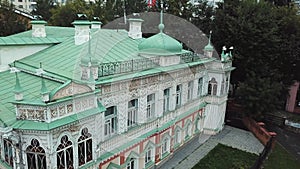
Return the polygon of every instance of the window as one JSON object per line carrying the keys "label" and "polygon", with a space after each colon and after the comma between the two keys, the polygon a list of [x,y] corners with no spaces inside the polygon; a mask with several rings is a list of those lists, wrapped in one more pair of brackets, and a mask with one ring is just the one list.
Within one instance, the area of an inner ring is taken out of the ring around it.
{"label": "window", "polygon": [[164,94],[163,105],[163,112],[168,112],[169,111],[170,97],[170,88],[168,88],[164,90]]}
{"label": "window", "polygon": [[127,125],[128,127],[132,127],[136,125],[137,124],[137,120],[138,106],[138,100],[136,99],[134,99],[128,102],[128,121]]}
{"label": "window", "polygon": [[127,164],[127,169],[137,169],[137,167],[138,167],[136,163],[137,163],[135,158],[130,158],[129,162]]}
{"label": "window", "polygon": [[22,0],[18,0],[18,2],[22,2]]}
{"label": "window", "polygon": [[61,143],[57,148],[57,169],[74,169],[73,162],[74,164],[73,157],[73,147],[72,143],[66,135],[61,138]]}
{"label": "window", "polygon": [[92,160],[92,138],[90,133],[89,133],[87,128],[85,128],[81,131],[81,135],[79,139],[78,140],[78,158],[79,166],[80,166]]}
{"label": "window", "polygon": [[176,88],[176,107],[180,107],[181,105],[182,91],[182,85],[177,85]]}
{"label": "window", "polygon": [[114,106],[107,108],[107,110],[105,112],[105,119],[104,132],[104,136],[108,136],[112,135],[116,132],[117,126],[116,119],[117,111],[116,106]]}
{"label": "window", "polygon": [[221,85],[221,89],[220,94],[222,95],[224,92],[224,88],[225,82],[223,78]]}
{"label": "window", "polygon": [[226,77],[225,87],[225,91],[227,94],[228,91],[229,81],[228,77]]}
{"label": "window", "polygon": [[209,81],[208,88],[208,94],[211,95],[216,95],[217,93],[217,80],[216,82],[215,78],[213,78]]}
{"label": "window", "polygon": [[4,159],[7,164],[12,167],[13,167],[13,146],[11,141],[7,139],[4,139],[4,158],[6,159]]}
{"label": "window", "polygon": [[152,148],[153,147],[148,147],[145,153],[145,164],[146,164],[152,161],[152,159],[153,155],[151,154],[153,154],[152,151],[153,151]]}
{"label": "window", "polygon": [[199,117],[197,117],[196,122],[196,126],[195,124],[196,130],[200,130],[201,126],[201,122]]}
{"label": "window", "polygon": [[190,81],[188,84],[188,100],[192,100],[192,99],[193,95],[192,97],[193,93],[193,81]]}
{"label": "window", "polygon": [[192,125],[189,123],[188,123],[185,130],[186,134],[185,138],[186,137],[190,137],[192,134]]}
{"label": "window", "polygon": [[151,94],[147,96],[147,111],[146,118],[149,119],[154,117],[155,111],[155,94]]}
{"label": "window", "polygon": [[174,138],[175,144],[180,144],[181,142],[181,132],[178,128],[175,132],[175,140]]}
{"label": "window", "polygon": [[170,152],[169,151],[170,141],[168,137],[167,137],[163,139],[162,148],[161,146],[162,150],[161,149],[162,153],[163,154]]}
{"label": "window", "polygon": [[44,149],[41,147],[39,141],[35,139],[34,138],[31,142],[31,145],[28,146],[26,150],[27,159],[28,169],[46,169],[46,157]]}
{"label": "window", "polygon": [[19,8],[23,8],[23,5],[18,5]]}
{"label": "window", "polygon": [[198,90],[197,94],[198,96],[202,96],[203,80],[202,76],[200,79],[199,77],[198,84]]}

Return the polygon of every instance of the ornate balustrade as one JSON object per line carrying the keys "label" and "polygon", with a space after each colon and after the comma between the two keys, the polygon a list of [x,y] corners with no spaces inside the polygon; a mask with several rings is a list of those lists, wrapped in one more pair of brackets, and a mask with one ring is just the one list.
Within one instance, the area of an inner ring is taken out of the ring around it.
{"label": "ornate balustrade", "polygon": [[[157,67],[159,64],[159,57],[155,57],[153,58],[149,58],[132,60],[120,62],[117,62],[103,63],[99,65],[98,73],[99,77],[100,77],[117,74],[124,73],[132,72],[141,70],[145,70],[151,68]],[[198,54],[192,53],[185,53],[187,54],[182,54],[180,57],[182,62],[186,63],[193,62],[201,60],[202,57],[203,59],[203,56]]]}

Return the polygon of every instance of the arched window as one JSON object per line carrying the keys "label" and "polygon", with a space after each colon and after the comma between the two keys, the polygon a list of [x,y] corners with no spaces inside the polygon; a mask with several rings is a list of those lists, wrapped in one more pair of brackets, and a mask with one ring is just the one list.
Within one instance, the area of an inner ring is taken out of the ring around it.
{"label": "arched window", "polygon": [[224,92],[224,88],[225,82],[223,78],[221,85],[221,89],[220,93],[222,96]]}
{"label": "arched window", "polygon": [[26,150],[27,160],[28,169],[45,169],[47,168],[46,161],[46,155],[44,150],[40,145],[39,141],[36,139],[32,139],[31,143],[32,144],[28,146]]}
{"label": "arched window", "polygon": [[191,136],[192,134],[192,126],[190,121],[189,121],[186,126],[185,133],[186,134],[185,137],[187,138]]}
{"label": "arched window", "polygon": [[161,149],[162,156],[164,156],[164,154],[169,153],[170,149],[170,139],[167,137],[166,136],[163,140],[161,147],[162,151]]}
{"label": "arched window", "polygon": [[11,141],[7,139],[4,139],[4,153],[5,161],[9,166],[13,167],[13,146]]}
{"label": "arched window", "polygon": [[181,143],[181,131],[179,128],[175,130],[175,135],[174,144],[176,145]]}
{"label": "arched window", "polygon": [[217,93],[217,80],[216,82],[215,78],[213,78],[209,81],[208,88],[208,94],[211,95],[216,95]]}
{"label": "arched window", "polygon": [[92,160],[92,135],[89,133],[87,128],[85,128],[81,131],[81,135],[79,139],[78,140],[78,158],[79,166],[80,166]]}
{"label": "arched window", "polygon": [[154,163],[155,159],[155,146],[150,140],[146,146],[145,145],[144,153],[145,161],[144,165],[145,163],[145,168],[148,168],[151,163]]}
{"label": "arched window", "polygon": [[58,147],[56,151],[57,151],[57,169],[74,169],[73,151],[73,147],[72,143],[66,135],[61,138],[61,143]]}

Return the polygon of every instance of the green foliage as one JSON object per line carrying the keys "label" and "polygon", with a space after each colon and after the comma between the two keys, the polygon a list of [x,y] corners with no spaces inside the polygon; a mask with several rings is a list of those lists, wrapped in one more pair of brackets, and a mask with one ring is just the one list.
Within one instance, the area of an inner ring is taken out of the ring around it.
{"label": "green foliage", "polygon": [[22,20],[18,16],[13,10],[14,6],[7,1],[3,1],[2,3],[1,1],[0,14],[0,36],[6,36],[24,31],[26,28],[26,22]]}
{"label": "green foliage", "polygon": [[288,6],[279,7],[264,1],[258,2],[250,0],[241,1],[237,0],[231,0],[222,5],[216,10],[216,14],[214,22],[213,35],[213,41],[217,51],[221,51],[222,45],[234,46],[235,50],[235,56],[233,64],[237,67],[232,76],[232,82],[239,86],[238,95],[238,100],[243,103],[247,114],[254,113],[254,116],[267,112],[271,112],[279,106],[286,100],[287,90],[293,79],[298,79],[297,74],[299,66],[297,68],[297,60],[300,54],[299,46],[300,30],[300,18],[296,14],[296,10]]}
{"label": "green foliage", "polygon": [[[215,12],[211,6],[207,5],[207,1],[205,0],[203,0],[199,5],[193,6],[191,7],[192,13],[191,22],[196,26],[202,31],[206,34],[208,35],[209,33],[212,29],[212,25],[214,17]],[[187,17],[186,19],[188,19]]]}
{"label": "green foliage", "polygon": [[191,169],[244,169],[251,168],[251,167],[255,162],[256,158],[258,158],[257,155],[250,153],[246,152],[233,148],[220,144],[219,144],[212,150]]}
{"label": "green foliage", "polygon": [[52,25],[63,26],[72,26],[72,22],[76,19],[76,14],[81,13],[86,14],[91,21],[93,17],[99,17],[101,21],[105,24],[115,19],[116,18],[124,16],[124,12],[126,11],[126,15],[131,14],[135,12],[142,12],[146,11],[147,6],[145,1],[141,1],[129,0],[125,1],[121,0],[107,1],[99,0],[94,3],[87,3],[83,0],[73,0],[75,1],[70,1],[65,5],[51,10],[52,14],[51,20],[50,20]]}
{"label": "green foliage", "polygon": [[91,18],[93,13],[93,10],[91,9],[89,4],[88,4],[83,0],[76,0],[72,1],[67,1],[66,5],[63,5],[57,8],[54,8],[51,10],[52,16],[50,20],[50,24],[53,25],[60,26],[64,26],[71,27],[74,20],[77,19],[77,14],[81,13],[85,14]]}
{"label": "green foliage", "polygon": [[52,0],[39,0],[35,1],[37,2],[36,8],[31,12],[33,15],[38,15],[42,16],[42,19],[46,21],[48,21],[49,20],[51,16],[51,12],[49,11],[55,7],[54,5],[54,1]]}

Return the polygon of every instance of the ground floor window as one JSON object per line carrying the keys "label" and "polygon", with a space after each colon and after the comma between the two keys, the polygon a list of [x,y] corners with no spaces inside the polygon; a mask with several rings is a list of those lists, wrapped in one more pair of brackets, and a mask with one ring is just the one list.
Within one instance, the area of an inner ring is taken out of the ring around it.
{"label": "ground floor window", "polygon": [[136,163],[137,163],[135,158],[131,158],[127,164],[127,169],[137,169],[138,167]]}
{"label": "ground floor window", "polygon": [[11,141],[7,139],[4,139],[4,158],[6,159],[4,159],[7,164],[12,167],[13,167],[13,146]]}
{"label": "ground floor window", "polygon": [[161,149],[162,147],[162,154],[168,153],[170,148],[170,139],[168,138],[164,138],[162,144]]}
{"label": "ground floor window", "polygon": [[153,154],[152,156],[153,151],[152,153],[152,149],[150,146],[145,153],[145,164],[146,164],[152,161],[152,158]]}
{"label": "ground floor window", "polygon": [[81,135],[79,139],[78,140],[78,154],[79,166],[80,166],[92,160],[92,135],[89,133],[87,128],[84,128],[81,133]]}
{"label": "ground floor window", "polygon": [[61,144],[58,146],[57,151],[57,168],[60,169],[74,169],[73,151],[73,147],[72,143],[66,135],[61,138]]}
{"label": "ground floor window", "polygon": [[28,169],[45,169],[47,168],[46,161],[46,155],[44,150],[40,145],[39,141],[37,139],[33,139],[31,142],[31,145],[28,146],[26,150],[27,159],[27,163]]}

